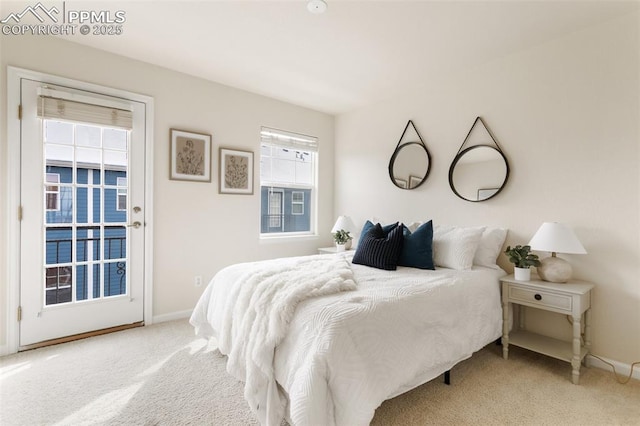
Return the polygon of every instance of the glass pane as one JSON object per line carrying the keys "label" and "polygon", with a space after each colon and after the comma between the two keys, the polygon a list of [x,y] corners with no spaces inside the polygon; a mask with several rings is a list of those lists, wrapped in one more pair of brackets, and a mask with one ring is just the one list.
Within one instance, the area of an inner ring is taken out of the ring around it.
{"label": "glass pane", "polygon": [[104,191],[105,198],[104,199],[104,222],[107,223],[121,222],[122,223],[126,222],[127,218],[127,211],[117,211],[117,189],[106,188]]}
{"label": "glass pane", "polygon": [[93,184],[97,185],[101,184],[101,170],[99,170],[95,169],[97,170],[92,170],[91,172],[93,175]]}
{"label": "glass pane", "polygon": [[46,305],[50,305],[71,302],[72,298],[72,269],[69,265],[62,267],[56,267],[46,268],[45,293],[45,301]]}
{"label": "glass pane", "polygon": [[60,145],[46,144],[45,149],[45,154],[46,162],[47,166],[52,165],[56,163],[70,166],[72,164],[74,153],[74,149],[72,146]]}
{"label": "glass pane", "polygon": [[76,233],[76,259],[78,262],[95,261],[100,259],[100,227],[78,227]]}
{"label": "glass pane", "polygon": [[47,265],[50,265],[64,263],[70,263],[72,254],[71,250],[72,244],[72,227],[64,227],[62,228],[47,228],[45,236],[45,261]]}
{"label": "glass pane", "polygon": [[128,132],[124,130],[116,129],[104,129],[103,134],[103,147],[106,149],[126,151],[127,149],[127,140]]}
{"label": "glass pane", "polygon": [[112,186],[126,186],[126,179],[127,175],[126,171],[122,170],[105,170],[105,185]]}
{"label": "glass pane", "polygon": [[91,223],[99,223],[102,221],[101,210],[101,189],[99,188],[93,188],[93,217],[92,215],[93,222]]}
{"label": "glass pane", "polygon": [[99,127],[84,125],[76,125],[76,145],[88,147],[101,148],[101,128]]}
{"label": "glass pane", "polygon": [[273,159],[272,166],[272,178],[274,182],[295,182],[295,162],[288,160],[282,160],[277,158]]}
{"label": "glass pane", "polygon": [[104,260],[122,259],[126,257],[126,227],[111,226],[109,227],[105,227],[104,236]]}
{"label": "glass pane", "polygon": [[61,183],[72,183],[72,171],[71,167],[59,166],[55,165],[47,164],[45,171],[45,182],[53,182],[55,181]]}
{"label": "glass pane", "polygon": [[87,265],[81,265],[76,267],[76,301],[86,300],[89,298],[87,272]]}
{"label": "glass pane", "polygon": [[76,160],[79,168],[86,167],[90,166],[90,168],[100,168],[102,157],[102,152],[100,149],[84,148],[76,148]]}
{"label": "glass pane", "polygon": [[108,166],[115,166],[123,168],[126,168],[127,164],[127,155],[126,151],[118,151],[104,150],[104,159],[105,169]]}
{"label": "glass pane", "polygon": [[313,170],[311,162],[302,162],[298,161],[296,164],[296,184],[304,184],[313,185],[313,178],[312,174]]}
{"label": "glass pane", "polygon": [[76,180],[78,184],[88,184],[89,176],[89,172],[90,170],[86,168],[79,168],[77,169],[76,170]]}
{"label": "glass pane", "polygon": [[76,223],[90,223],[89,218],[88,201],[88,188],[79,187],[76,191]]}
{"label": "glass pane", "polygon": [[[71,186],[63,186],[59,186],[58,203],[58,210],[50,210],[46,211],[46,223],[52,224],[57,223],[72,223],[73,217],[73,213],[72,209],[73,203],[73,190]],[[46,206],[47,201],[45,195],[45,200],[43,200]]]}
{"label": "glass pane", "polygon": [[71,123],[48,120],[44,120],[44,125],[45,141],[48,143],[52,143],[65,144],[69,145],[73,144],[73,124]]}
{"label": "glass pane", "polygon": [[105,276],[104,283],[104,297],[126,294],[126,262],[122,261],[123,262],[112,262],[104,264],[104,272]]}

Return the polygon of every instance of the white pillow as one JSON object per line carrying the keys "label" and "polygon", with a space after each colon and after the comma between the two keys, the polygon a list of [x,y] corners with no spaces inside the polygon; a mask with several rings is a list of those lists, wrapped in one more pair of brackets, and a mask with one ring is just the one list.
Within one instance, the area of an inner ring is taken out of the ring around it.
{"label": "white pillow", "polygon": [[497,257],[499,256],[507,235],[507,229],[491,227],[486,227],[483,232],[473,260],[473,264],[497,269],[500,267],[496,264]]}
{"label": "white pillow", "polygon": [[469,269],[472,267],[475,254],[480,242],[481,237],[485,227],[468,228],[442,225],[434,225],[433,250],[434,261],[435,265],[452,269],[461,270]]}

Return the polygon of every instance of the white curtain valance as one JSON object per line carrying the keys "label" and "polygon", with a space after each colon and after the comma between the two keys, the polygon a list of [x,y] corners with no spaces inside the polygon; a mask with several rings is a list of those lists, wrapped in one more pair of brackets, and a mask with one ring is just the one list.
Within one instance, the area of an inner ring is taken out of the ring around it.
{"label": "white curtain valance", "polygon": [[122,128],[129,130],[133,128],[133,115],[132,111],[125,110],[97,105],[74,101],[46,96],[39,96],[38,108],[37,113],[39,117],[47,119],[57,119],[75,121],[89,123],[98,125]]}
{"label": "white curtain valance", "polygon": [[293,149],[314,152],[318,152],[318,139],[314,137],[265,127],[261,127],[261,143],[272,146],[285,147]]}

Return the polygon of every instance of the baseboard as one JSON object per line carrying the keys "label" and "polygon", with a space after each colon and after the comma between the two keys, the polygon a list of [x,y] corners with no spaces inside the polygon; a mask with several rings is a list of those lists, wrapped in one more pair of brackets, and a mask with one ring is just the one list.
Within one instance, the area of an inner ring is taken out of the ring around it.
{"label": "baseboard", "polygon": [[159,315],[153,317],[153,323],[158,323],[176,320],[188,318],[192,315],[193,310],[185,310],[183,311],[173,312],[171,313]]}
{"label": "baseboard", "polygon": [[[617,374],[620,379],[626,379],[629,375],[631,371],[631,364],[627,364],[617,361],[609,359],[604,357],[599,357],[603,359],[601,360],[590,355],[587,355],[588,359],[587,360],[588,366],[597,368],[605,370],[613,373],[612,367],[604,362],[605,361],[615,366],[615,370]],[[640,366],[636,366],[633,370],[632,378],[636,380],[640,380]]]}

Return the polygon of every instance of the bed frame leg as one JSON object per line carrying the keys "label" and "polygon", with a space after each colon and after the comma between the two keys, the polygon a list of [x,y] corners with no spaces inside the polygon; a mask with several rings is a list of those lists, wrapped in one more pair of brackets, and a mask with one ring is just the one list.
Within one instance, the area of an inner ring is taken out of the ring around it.
{"label": "bed frame leg", "polygon": [[446,385],[450,385],[450,370],[447,370],[444,374],[444,382]]}

